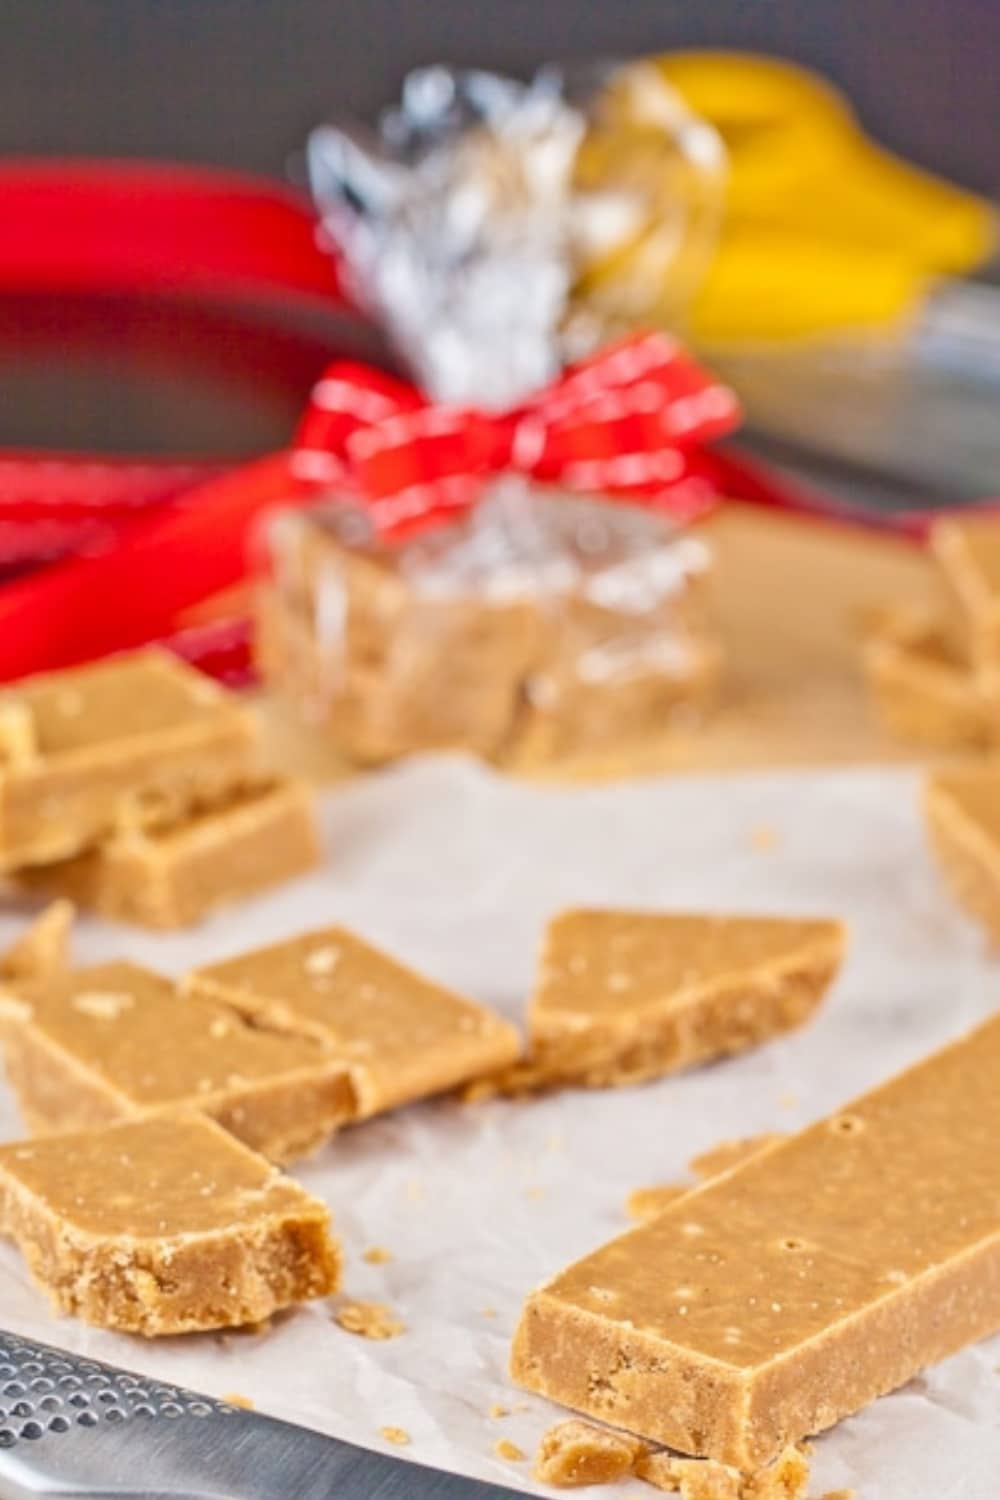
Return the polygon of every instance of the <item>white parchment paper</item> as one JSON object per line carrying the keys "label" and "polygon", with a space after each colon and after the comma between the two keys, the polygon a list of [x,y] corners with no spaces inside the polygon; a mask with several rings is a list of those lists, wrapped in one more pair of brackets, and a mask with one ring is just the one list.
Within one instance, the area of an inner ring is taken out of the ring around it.
{"label": "white parchment paper", "polygon": [[[341,1331],[323,1303],[284,1315],[267,1331],[144,1342],[53,1319],[11,1246],[0,1246],[0,1325],[214,1394],[242,1393],[261,1409],[369,1446],[387,1448],[379,1428],[399,1425],[412,1436],[402,1456],[540,1493],[529,1467],[497,1458],[493,1444],[506,1437],[530,1454],[558,1411],[511,1388],[505,1375],[509,1341],[525,1294],[536,1283],[624,1228],[623,1199],[637,1185],[683,1177],[688,1158],[724,1138],[802,1125],[976,1022],[1000,999],[1000,968],[984,957],[982,941],[941,889],[922,840],[916,779],[907,772],[873,771],[653,780],[597,787],[555,788],[506,780],[463,760],[433,759],[332,790],[322,804],[328,861],[321,872],[181,936],[157,937],[93,921],[82,924],[78,952],[85,961],[125,954],[170,972],[333,919],[350,925],[442,979],[519,1018],[531,981],[541,924],[559,906],[585,902],[846,916],[853,931],[850,963],[819,1018],[802,1033],[732,1061],[642,1088],[470,1106],[438,1101],[344,1133],[298,1176],[330,1203],[347,1252],[346,1295],[387,1302],[407,1325],[404,1336],[377,1344]],[[822,1437],[816,1445],[812,1493],[853,1486],[860,1500],[996,1500],[1000,1489],[1000,1338],[951,1359]],[[392,1251],[390,1264],[367,1265],[361,1253],[373,1245]],[[17,1135],[16,1115],[2,1096],[0,1130]],[[24,914],[0,915],[0,940],[13,936]],[[759,829],[774,833],[774,849],[760,848]],[[496,1402],[512,1409],[504,1419],[488,1415]]]}

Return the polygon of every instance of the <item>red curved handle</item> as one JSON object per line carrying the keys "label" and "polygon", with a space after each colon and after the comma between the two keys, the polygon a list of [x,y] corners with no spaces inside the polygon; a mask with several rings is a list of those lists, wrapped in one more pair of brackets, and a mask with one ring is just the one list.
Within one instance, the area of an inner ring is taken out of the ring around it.
{"label": "red curved handle", "polygon": [[0,291],[126,292],[203,294],[230,299],[274,294],[343,303],[344,297],[334,257],[317,245],[317,222],[306,200],[267,180],[210,169],[146,162],[13,159],[0,163]]}

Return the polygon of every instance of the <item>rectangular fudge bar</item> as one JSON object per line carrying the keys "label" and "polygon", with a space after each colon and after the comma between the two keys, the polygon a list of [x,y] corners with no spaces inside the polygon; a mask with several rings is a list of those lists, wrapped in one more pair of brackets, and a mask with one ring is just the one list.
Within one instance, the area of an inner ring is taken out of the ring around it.
{"label": "rectangular fudge bar", "polygon": [[338,1286],[340,1261],[326,1206],[204,1117],[149,1119],[0,1147],[0,1232],[15,1240],[33,1276],[58,1311],[97,1325],[151,1337],[259,1322],[295,1302],[331,1294]]}
{"label": "rectangular fudge bar", "polygon": [[839,921],[578,909],[556,914],[546,930],[537,987],[530,1006],[530,1066],[541,1084],[567,1082],[599,1087],[634,1083],[740,1051],[803,1023],[814,1012],[840,966],[846,933]]}
{"label": "rectangular fudge bar", "polygon": [[946,1356],[1000,1327],[1000,1023],[1000,1015],[819,1123],[667,1206],[655,1219],[580,1260],[529,1297],[515,1338],[511,1371],[519,1384],[577,1410],[671,1447],[754,1471],[775,1457],[786,1444],[822,1430]]}
{"label": "rectangular fudge bar", "polygon": [[68,860],[23,871],[18,882],[30,889],[66,895],[85,909],[155,929],[171,929],[195,924],[217,907],[249,897],[315,867],[321,855],[311,797],[303,784],[278,780],[269,786],[249,790],[216,808],[196,812],[165,828],[122,830],[99,845]]}
{"label": "rectangular fudge bar", "polygon": [[22,729],[13,754],[0,737],[0,870],[66,858],[106,837],[124,823],[145,825],[215,801],[258,777],[258,734],[252,717],[218,686],[168,654],[149,649],[90,666],[28,678],[0,696],[0,722],[19,721]]}
{"label": "rectangular fudge bar", "polygon": [[330,927],[195,970],[181,982],[191,996],[214,1000],[266,1026],[312,1036],[349,1066],[361,1119],[455,1087],[469,1079],[509,1064],[520,1054],[521,1042],[514,1028],[486,1008],[434,984],[343,928]]}
{"label": "rectangular fudge bar", "polygon": [[27,1127],[37,1134],[82,1129],[129,1116],[193,1109],[211,1116],[250,1146],[276,1161],[288,1161],[314,1150],[355,1113],[355,1102],[346,1067],[307,1035],[276,1034],[256,1028],[224,1004],[182,996],[171,981],[129,962],[117,961],[10,988],[3,1033],[8,1076]]}

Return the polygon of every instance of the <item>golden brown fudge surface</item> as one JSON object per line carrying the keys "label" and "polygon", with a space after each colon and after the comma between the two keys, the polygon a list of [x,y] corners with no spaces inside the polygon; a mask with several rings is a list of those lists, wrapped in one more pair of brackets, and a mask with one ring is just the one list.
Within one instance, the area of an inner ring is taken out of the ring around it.
{"label": "golden brown fudge surface", "polygon": [[267,787],[252,789],[218,807],[200,811],[164,828],[123,830],[92,849],[70,859],[25,871],[19,881],[30,888],[68,894],[81,906],[110,917],[162,930],[194,924],[219,906],[244,899],[313,868],[319,862],[320,850],[311,797],[304,785],[281,780]]}
{"label": "golden brown fudge surface", "polygon": [[362,1118],[453,1087],[470,1078],[513,1061],[521,1049],[516,1030],[487,1009],[434,984],[341,927],[330,927],[193,971],[183,982],[191,995],[215,998],[236,1010],[272,1026],[307,1033],[349,1064]]}
{"label": "golden brown fudge surface", "polygon": [[187,1107],[209,1113],[247,1143],[276,1160],[288,1160],[314,1149],[354,1112],[353,1097],[345,1068],[312,1038],[257,1030],[239,1013],[217,1002],[181,995],[171,981],[131,963],[119,961],[82,969],[45,982],[17,986],[15,998],[28,1006],[24,1019],[6,1025],[7,1072],[29,1129],[47,1132],[84,1128],[129,1115]]}
{"label": "golden brown fudge surface", "polygon": [[35,755],[0,763],[0,868],[10,869],[69,856],[106,836],[123,822],[142,823],[216,800],[257,775],[257,734],[251,717],[222,689],[168,654],[150,650],[67,671],[30,678],[8,690],[0,705],[14,706],[31,721]]}
{"label": "golden brown fudge surface", "polygon": [[550,1078],[599,1086],[635,1082],[743,1049],[802,1023],[815,1009],[840,966],[845,940],[843,925],[833,920],[797,920],[771,917],[707,916],[601,910],[572,910],[554,917],[546,933],[538,985],[530,1010],[531,1058]]}
{"label": "golden brown fudge surface", "polygon": [[40,913],[9,949],[0,955],[0,980],[28,980],[58,975],[68,967],[71,935],[75,912],[73,904],[66,900],[56,900]]}
{"label": "golden brown fudge surface", "polygon": [[0,1147],[0,1231],[17,1241],[33,1275],[58,1310],[99,1325],[147,1335],[160,1335],[256,1322],[297,1301],[328,1294],[337,1288],[340,1255],[330,1236],[327,1208],[203,1116],[137,1120],[84,1132]]}
{"label": "golden brown fudge surface", "polygon": [[944,627],[933,621],[919,621],[911,625],[888,628],[866,646],[865,660],[870,693],[876,712],[890,734],[901,741],[944,749],[985,749],[1000,742],[1000,703],[986,691],[950,640]]}
{"label": "golden brown fudge surface", "polygon": [[774,1459],[786,1444],[818,1432],[952,1352],[1000,1327],[1000,1015],[818,1124],[752,1158],[561,1273],[529,1297],[514,1341],[513,1377],[529,1389],[657,1442],[753,1471]]}
{"label": "golden brown fudge surface", "polygon": [[987,683],[995,687],[1000,670],[1000,514],[994,513],[941,519],[931,531],[931,545],[961,609],[971,658],[978,672]]}
{"label": "golden brown fudge surface", "polygon": [[959,902],[984,925],[993,943],[1000,945],[1000,771],[999,767],[973,767],[936,773],[928,779],[925,795],[925,812],[931,843],[945,877]]}

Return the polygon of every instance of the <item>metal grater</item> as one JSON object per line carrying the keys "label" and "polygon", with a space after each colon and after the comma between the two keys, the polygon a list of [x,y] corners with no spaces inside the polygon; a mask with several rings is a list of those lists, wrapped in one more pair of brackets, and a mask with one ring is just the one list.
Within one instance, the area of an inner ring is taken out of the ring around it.
{"label": "metal grater", "polygon": [[0,1332],[0,1500],[26,1500],[26,1496],[75,1497],[85,1500],[309,1500],[493,1500],[510,1495],[512,1491],[382,1455],[105,1364]]}

